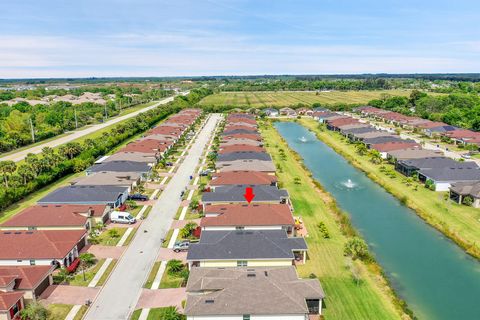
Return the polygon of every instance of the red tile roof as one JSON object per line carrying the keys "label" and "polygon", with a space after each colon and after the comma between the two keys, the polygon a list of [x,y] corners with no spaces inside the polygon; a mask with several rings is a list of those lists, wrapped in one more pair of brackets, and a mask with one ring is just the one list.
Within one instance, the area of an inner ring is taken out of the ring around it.
{"label": "red tile roof", "polygon": [[7,311],[19,301],[23,296],[23,292],[0,292],[0,311],[4,312]]}
{"label": "red tile roof", "polygon": [[50,227],[67,226],[82,226],[86,224],[89,211],[100,211],[100,216],[105,210],[105,206],[72,205],[64,204],[62,205],[36,205],[25,209],[4,223],[0,225],[2,227],[30,227],[34,226],[39,227],[45,227],[52,226]]}
{"label": "red tile roof", "polygon": [[212,179],[210,182],[210,186],[229,185],[243,184],[258,185],[269,185],[273,182],[276,182],[277,180],[276,176],[268,174],[264,172],[252,171],[230,171],[228,172],[222,172],[213,174]]}
{"label": "red tile roof", "polygon": [[245,151],[252,152],[266,152],[266,151],[263,147],[251,145],[241,144],[238,144],[234,145],[221,147],[219,151],[218,152],[219,154],[223,154],[235,152],[241,152]]}
{"label": "red tile roof", "polygon": [[36,230],[34,231],[0,231],[0,260],[10,260],[49,259],[61,259],[65,257],[86,234],[86,230],[64,230],[44,231]]}
{"label": "red tile roof", "polygon": [[49,276],[53,269],[53,266],[0,266],[0,279],[3,277],[13,277],[16,281],[15,289],[22,290],[30,290],[35,289],[37,285],[47,277]]}
{"label": "red tile roof", "polygon": [[395,142],[390,142],[375,144],[371,145],[371,148],[376,150],[380,152],[386,152],[396,150],[406,149],[408,148],[419,147],[420,149],[420,144],[413,142],[407,142],[393,141]]}
{"label": "red tile roof", "polygon": [[214,213],[220,214],[219,216],[213,217],[205,217],[201,219],[200,226],[251,226],[294,225],[294,220],[290,208],[287,204],[254,204],[248,205],[231,204],[227,205],[207,205],[205,209],[205,214]]}
{"label": "red tile roof", "polygon": [[224,140],[237,139],[248,139],[252,140],[261,141],[262,140],[259,134],[230,134],[232,135],[224,136],[223,138]]}

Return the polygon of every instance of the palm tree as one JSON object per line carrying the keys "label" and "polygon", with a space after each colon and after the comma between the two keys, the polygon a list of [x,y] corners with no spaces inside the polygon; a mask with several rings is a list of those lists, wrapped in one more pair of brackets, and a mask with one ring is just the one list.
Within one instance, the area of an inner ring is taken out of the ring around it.
{"label": "palm tree", "polygon": [[8,188],[8,184],[10,176],[16,171],[17,167],[15,162],[11,160],[6,160],[8,161],[0,161],[0,173],[3,177],[4,183],[6,188]]}
{"label": "palm tree", "polygon": [[383,160],[381,154],[376,150],[371,150],[370,153],[370,161],[375,164],[380,164],[382,161]]}
{"label": "palm tree", "polygon": [[42,164],[41,164],[39,159],[38,156],[32,153],[29,153],[25,158],[25,162],[29,165],[32,170],[34,174],[34,178],[35,176],[36,178],[41,171]]}
{"label": "palm tree", "polygon": [[169,260],[167,264],[167,272],[171,275],[177,274],[178,273],[183,270],[184,266],[182,262],[182,261],[175,259],[171,259],[173,260]]}
{"label": "palm tree", "polygon": [[184,316],[178,312],[177,307],[173,306],[171,306],[164,308],[163,313],[163,314],[161,317],[161,319],[166,320],[181,320],[185,319],[185,316]]}
{"label": "palm tree", "polygon": [[72,159],[77,155],[81,153],[82,149],[82,147],[79,143],[75,142],[70,142],[64,145],[63,145],[59,148],[59,152],[66,157],[71,160]]}
{"label": "palm tree", "polygon": [[18,175],[22,178],[23,182],[24,185],[34,177],[34,173],[30,166],[29,166],[25,164],[22,164],[18,166],[17,171]]}
{"label": "palm tree", "polygon": [[361,155],[362,156],[366,154],[367,154],[368,150],[365,144],[361,143],[357,145],[356,150],[357,154]]}
{"label": "palm tree", "polygon": [[83,253],[79,255],[80,263],[83,275],[83,280],[86,281],[85,271],[86,269],[94,264],[95,264],[96,260],[95,255],[94,255],[91,253]]}

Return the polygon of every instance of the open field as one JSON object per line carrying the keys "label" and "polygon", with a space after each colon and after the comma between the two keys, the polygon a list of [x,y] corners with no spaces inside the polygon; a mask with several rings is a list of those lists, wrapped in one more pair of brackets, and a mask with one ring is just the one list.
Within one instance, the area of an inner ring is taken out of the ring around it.
{"label": "open field", "polygon": [[[343,254],[344,244],[348,238],[342,234],[337,221],[338,217],[331,207],[332,201],[330,195],[317,188],[310,177],[310,173],[302,167],[301,162],[271,125],[262,125],[262,134],[267,148],[278,168],[277,174],[281,187],[287,189],[293,202],[295,216],[301,216],[304,222],[309,235],[306,239],[309,247],[307,264],[298,266],[299,276],[306,278],[313,275],[319,278],[326,293],[324,315],[325,319],[400,319],[400,309],[395,307],[393,294],[379,273],[376,265],[367,265],[357,261],[353,262],[361,271],[362,282],[357,285],[352,278],[352,274],[347,265],[347,261]],[[330,233],[330,239],[324,239],[317,226],[322,221]],[[282,148],[285,152],[286,158],[279,155]],[[302,183],[295,183],[295,178],[299,178]]]}
{"label": "open field", "polygon": [[381,169],[382,166],[393,171],[393,165],[386,163],[379,165],[373,164],[370,160],[368,155],[362,156],[358,155],[355,149],[355,145],[348,143],[339,133],[326,130],[322,132],[319,128],[318,123],[312,119],[301,119],[300,123],[316,133],[317,137],[330,146],[355,166],[367,173],[370,178],[379,184],[415,211],[419,216],[464,248],[466,252],[480,259],[480,249],[478,245],[480,242],[480,210],[470,207],[464,205],[460,205],[448,200],[446,192],[433,192],[417,182],[411,181],[407,181],[407,178],[395,171],[395,178],[392,178],[388,173]]}
{"label": "open field", "polygon": [[323,105],[342,103],[351,104],[359,104],[366,103],[373,99],[378,99],[385,95],[396,96],[409,96],[412,90],[380,90],[378,91],[331,91],[327,92],[287,91],[276,92],[272,91],[244,92],[223,92],[208,96],[199,102],[202,105],[208,105],[221,106],[225,105],[230,106],[267,107],[273,106],[277,107],[290,106],[295,106],[299,104],[310,105],[314,103],[319,103]]}

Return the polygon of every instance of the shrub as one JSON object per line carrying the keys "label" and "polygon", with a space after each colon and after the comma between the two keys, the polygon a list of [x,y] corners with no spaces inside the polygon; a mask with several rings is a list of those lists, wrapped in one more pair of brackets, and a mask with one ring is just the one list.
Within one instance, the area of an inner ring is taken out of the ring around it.
{"label": "shrub", "polygon": [[193,232],[198,226],[195,222],[189,221],[180,231],[180,236],[185,239],[185,238],[189,238],[192,236]]}
{"label": "shrub", "polygon": [[167,262],[167,270],[168,274],[173,275],[175,275],[182,271],[184,268],[185,267],[181,260],[173,259]]}
{"label": "shrub", "polygon": [[319,222],[317,226],[319,230],[323,237],[323,238],[328,239],[330,238],[330,235],[328,230],[324,222]]}
{"label": "shrub", "polygon": [[350,257],[354,260],[358,259],[363,260],[367,260],[370,256],[368,249],[368,247],[364,240],[358,237],[353,237],[346,242],[344,248],[344,253],[345,255]]}
{"label": "shrub", "polygon": [[464,196],[462,200],[462,204],[463,204],[467,206],[472,206],[473,202],[473,198],[470,196]]}

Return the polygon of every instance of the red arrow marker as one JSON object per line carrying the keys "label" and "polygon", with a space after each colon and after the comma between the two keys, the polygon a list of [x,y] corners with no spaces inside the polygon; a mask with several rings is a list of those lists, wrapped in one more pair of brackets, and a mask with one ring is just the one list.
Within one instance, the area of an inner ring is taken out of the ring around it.
{"label": "red arrow marker", "polygon": [[247,202],[250,204],[250,202],[254,199],[255,195],[253,192],[253,188],[251,187],[246,187],[244,196]]}

